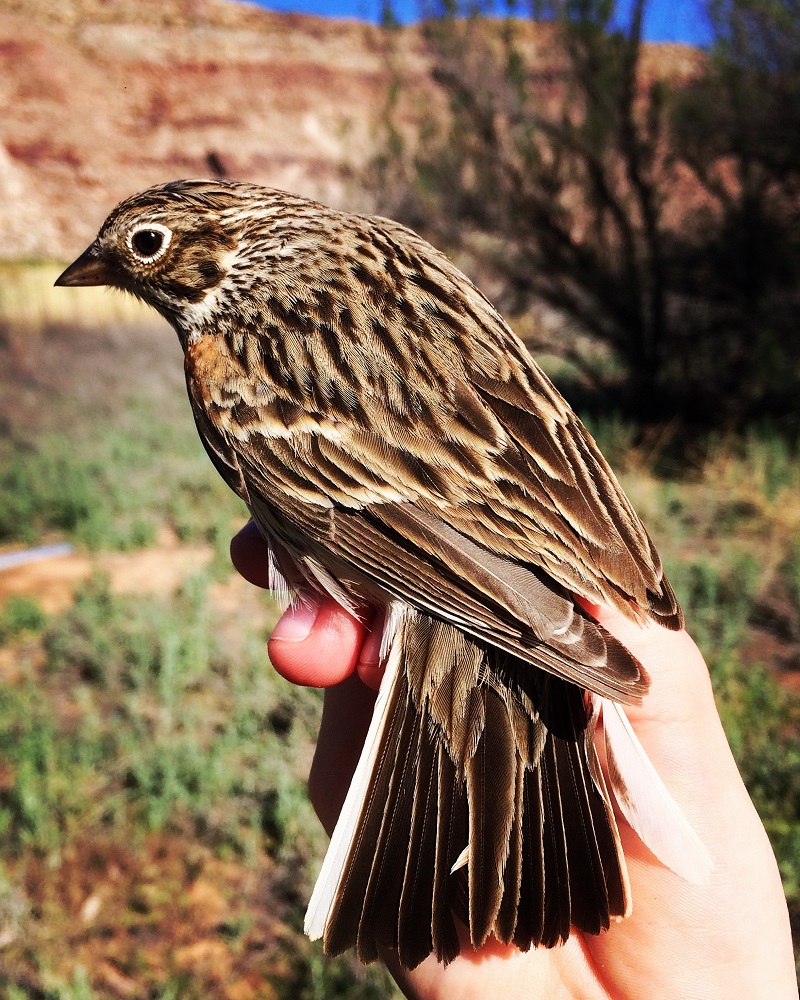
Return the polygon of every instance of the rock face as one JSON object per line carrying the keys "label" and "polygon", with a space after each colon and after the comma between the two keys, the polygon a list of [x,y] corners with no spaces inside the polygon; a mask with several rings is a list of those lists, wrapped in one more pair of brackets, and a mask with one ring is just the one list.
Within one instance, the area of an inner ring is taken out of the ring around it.
{"label": "rock face", "polygon": [[118,200],[148,185],[177,177],[227,175],[288,188],[338,204],[352,202],[346,175],[364,161],[373,124],[385,98],[388,71],[384,53],[385,37],[379,28],[357,22],[274,14],[249,5],[218,0],[41,0],[5,0],[0,23],[0,257],[67,258],[93,237],[101,220]]}
{"label": "rock face", "polygon": [[[283,187],[345,207],[368,209],[371,201],[352,178],[373,150],[392,78],[404,80],[402,117],[407,121],[437,100],[422,32],[413,26],[390,32],[360,22],[277,14],[234,0],[3,0],[0,16],[0,258],[67,259],[92,238],[109,209],[122,198],[149,185],[178,177],[225,175]],[[650,47],[645,74],[686,76],[696,64],[697,52],[680,46]],[[527,57],[535,63],[552,58],[552,37],[545,27],[528,23],[522,27]]]}

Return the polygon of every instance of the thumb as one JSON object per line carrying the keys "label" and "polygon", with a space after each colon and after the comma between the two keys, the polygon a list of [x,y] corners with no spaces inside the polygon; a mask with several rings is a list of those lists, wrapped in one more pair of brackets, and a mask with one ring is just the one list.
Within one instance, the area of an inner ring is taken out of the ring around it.
{"label": "thumb", "polygon": [[369,623],[356,618],[331,599],[322,599],[312,594],[302,594],[284,614],[275,627],[268,643],[269,656],[277,672],[293,683],[308,686],[328,687],[338,684],[353,673],[363,644],[369,629]]}

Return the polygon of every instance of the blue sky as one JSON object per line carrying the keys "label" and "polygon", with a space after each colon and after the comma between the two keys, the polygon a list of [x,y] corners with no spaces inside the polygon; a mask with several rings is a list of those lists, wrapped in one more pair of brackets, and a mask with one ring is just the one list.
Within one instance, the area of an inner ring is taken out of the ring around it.
{"label": "blue sky", "polygon": [[[702,13],[703,5],[702,0],[650,0],[645,25],[645,37],[652,41],[665,41],[684,42],[701,45],[709,41],[709,32]],[[260,5],[274,10],[315,14],[334,17],[349,17],[372,21],[380,20],[381,0],[258,0]],[[419,0],[393,0],[393,8],[396,16],[402,21],[411,21],[418,17],[420,6]],[[629,5],[625,0],[621,0],[619,6],[623,9]]]}

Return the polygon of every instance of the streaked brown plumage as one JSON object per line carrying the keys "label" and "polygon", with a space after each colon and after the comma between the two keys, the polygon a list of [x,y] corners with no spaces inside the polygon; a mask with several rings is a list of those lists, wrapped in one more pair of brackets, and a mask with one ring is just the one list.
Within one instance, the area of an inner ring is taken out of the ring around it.
{"label": "streaked brown plumage", "polygon": [[446,962],[459,952],[454,916],[463,919],[476,946],[492,935],[523,948],[565,940],[572,926],[595,933],[629,910],[627,879],[613,812],[592,739],[600,697],[627,704],[641,699],[649,684],[641,665],[573,600],[573,594],[615,607],[629,617],[681,628],[683,619],[652,543],[589,435],[489,302],[442,254],[394,221],[342,214],[292,195],[246,184],[182,180],[143,192],[114,209],[91,247],[58,279],[60,284],[107,284],[131,291],[161,312],[175,328],[183,346],[188,390],[198,430],[215,467],[248,506],[274,552],[273,576],[278,587],[327,591],[347,607],[367,601],[390,607],[384,643],[387,673],[368,742],[311,904],[307,924],[333,954],[355,945],[364,961],[375,959],[379,945],[398,948],[401,962],[411,968],[433,951]]}

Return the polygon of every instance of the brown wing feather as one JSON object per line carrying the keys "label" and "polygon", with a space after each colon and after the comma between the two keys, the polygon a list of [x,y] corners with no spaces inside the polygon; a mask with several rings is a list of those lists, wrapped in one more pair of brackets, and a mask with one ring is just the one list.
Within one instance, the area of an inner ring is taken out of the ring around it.
{"label": "brown wing feather", "polygon": [[337,281],[305,299],[298,285],[289,302],[275,286],[259,321],[265,333],[244,333],[235,352],[218,337],[205,337],[187,350],[187,373],[204,388],[200,405],[213,410],[213,420],[234,451],[244,452],[259,476],[284,490],[278,506],[303,500],[352,509],[410,502],[502,559],[543,569],[558,584],[591,600],[609,603],[631,616],[650,613],[671,627],[681,627],[682,618],[650,540],[599,451],[571,410],[491,305],[447,259],[410,232],[389,221],[348,218],[350,236],[335,261],[297,260],[299,270],[337,265]]}
{"label": "brown wing feather", "polygon": [[[526,569],[482,550],[467,538],[450,535],[439,510],[427,516],[415,505],[397,503],[401,483],[380,483],[373,463],[370,473],[359,476],[355,458],[337,463],[326,457],[319,442],[341,431],[336,425],[319,424],[313,434],[307,426],[282,437],[264,432],[263,417],[243,428],[238,395],[216,388],[236,373],[235,362],[207,344],[203,350],[191,349],[187,355],[187,373],[196,422],[215,465],[232,487],[244,497],[263,528],[293,549],[317,546],[316,555],[324,566],[333,556],[345,576],[349,564],[393,596],[448,619],[488,641],[595,692],[625,701],[638,700],[646,689],[647,680],[635,658],[583,613],[573,613],[571,602]],[[522,576],[531,592],[523,600],[530,611],[520,614],[517,594]],[[575,625],[562,636],[557,636],[569,618]],[[377,511],[384,524],[370,512]]]}
{"label": "brown wing feather", "polygon": [[519,621],[481,594],[466,588],[463,580],[443,563],[435,563],[409,540],[398,537],[375,524],[363,512],[318,508],[297,504],[283,512],[261,499],[263,488],[251,497],[251,509],[258,523],[270,534],[281,540],[303,537],[305,551],[315,553],[329,565],[338,561],[341,576],[352,575],[353,568],[362,575],[364,582],[377,584],[382,592],[454,624],[471,634],[549,673],[555,674],[595,693],[626,703],[639,701],[647,689],[649,679],[640,664],[622,645],[599,626],[593,625],[605,645],[606,657],[583,657],[579,646],[574,656],[539,640],[527,624]]}
{"label": "brown wing feather", "polygon": [[[442,352],[451,367],[442,395],[454,403],[438,423],[445,436],[459,440],[452,424],[472,430],[476,425],[494,429],[480,436],[486,449],[485,478],[474,479],[474,473],[456,465],[451,508],[441,513],[455,528],[479,540],[489,549],[517,561],[530,562],[547,570],[557,581],[591,599],[603,598],[629,614],[631,601],[672,628],[682,628],[683,618],[650,539],[592,438],[489,301],[447,259],[403,227],[381,220],[392,241],[411,254],[415,274],[410,278],[424,290],[406,318],[406,326],[424,332],[437,345],[455,338],[461,349],[460,364],[453,366],[449,353]],[[526,534],[485,531],[480,514],[468,501],[475,494],[490,504],[506,524],[526,523]],[[550,547],[554,541],[566,543],[562,559],[551,558]],[[416,428],[422,440],[431,436],[431,425]],[[580,581],[567,569],[572,563],[583,570]],[[506,484],[523,487],[521,491],[506,492]]]}

